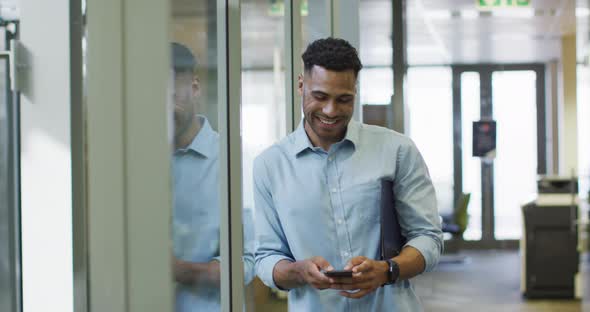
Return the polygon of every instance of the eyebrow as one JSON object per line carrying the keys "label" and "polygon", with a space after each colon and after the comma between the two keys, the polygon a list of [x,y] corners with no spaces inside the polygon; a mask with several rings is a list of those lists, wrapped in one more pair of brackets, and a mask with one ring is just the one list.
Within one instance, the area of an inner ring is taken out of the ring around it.
{"label": "eyebrow", "polygon": [[327,96],[328,94],[322,91],[316,90],[314,90],[310,92],[314,95],[323,95]]}
{"label": "eyebrow", "polygon": [[[310,92],[314,95],[317,95],[330,96],[329,94],[319,90],[314,90]],[[354,95],[355,94],[347,93],[343,93],[345,94],[340,94],[336,96],[338,97],[353,97]]]}

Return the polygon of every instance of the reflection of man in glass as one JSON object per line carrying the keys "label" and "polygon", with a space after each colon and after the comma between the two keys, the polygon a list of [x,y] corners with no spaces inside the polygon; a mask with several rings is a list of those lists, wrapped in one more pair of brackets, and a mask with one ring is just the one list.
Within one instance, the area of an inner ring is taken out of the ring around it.
{"label": "reflection of man in glass", "polygon": [[[220,238],[219,227],[220,220],[218,192],[219,161],[218,163],[219,135],[212,128],[206,118],[196,113],[197,100],[200,92],[198,79],[194,74],[196,63],[194,56],[188,48],[180,44],[172,43],[172,49],[174,80],[174,136],[175,150],[173,158],[174,198],[173,229],[174,249],[173,270],[176,283],[176,312],[199,311],[215,311],[220,309],[220,280],[219,249]],[[246,278],[250,280],[253,273],[253,258],[251,254],[244,257]]]}

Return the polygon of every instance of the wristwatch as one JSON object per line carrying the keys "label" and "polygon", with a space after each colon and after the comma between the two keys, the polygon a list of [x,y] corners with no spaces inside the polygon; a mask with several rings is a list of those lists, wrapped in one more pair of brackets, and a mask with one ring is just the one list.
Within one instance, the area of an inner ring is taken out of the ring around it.
{"label": "wristwatch", "polygon": [[388,265],[387,278],[387,282],[383,285],[389,285],[394,284],[397,280],[399,276],[399,268],[398,263],[391,259],[388,259],[384,261],[386,261]]}

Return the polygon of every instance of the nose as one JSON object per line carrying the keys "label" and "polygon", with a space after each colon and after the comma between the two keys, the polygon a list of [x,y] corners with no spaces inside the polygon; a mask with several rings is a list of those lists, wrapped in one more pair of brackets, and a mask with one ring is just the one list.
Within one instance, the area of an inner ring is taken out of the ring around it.
{"label": "nose", "polygon": [[335,100],[330,100],[323,106],[322,111],[322,112],[325,116],[330,117],[336,117],[337,113],[337,109],[336,104],[334,101]]}

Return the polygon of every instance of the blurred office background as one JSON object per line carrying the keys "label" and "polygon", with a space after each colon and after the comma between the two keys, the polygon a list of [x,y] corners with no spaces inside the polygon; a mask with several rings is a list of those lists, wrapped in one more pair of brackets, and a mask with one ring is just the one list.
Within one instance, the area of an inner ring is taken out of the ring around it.
{"label": "blurred office background", "polygon": [[[0,0],[0,311],[174,311],[176,283],[172,277],[173,240],[178,230],[174,213],[175,183],[179,177],[195,173],[174,170],[173,117],[170,41],[183,44],[195,55],[199,91],[194,101],[195,113],[205,118],[218,139],[213,149],[215,173],[199,183],[218,191],[218,202],[188,219],[210,230],[212,248],[218,256],[221,274],[209,290],[217,296],[222,311],[287,311],[286,293],[269,289],[254,277],[246,260],[254,247],[252,164],[257,155],[295,129],[301,121],[301,101],[295,85],[302,68],[300,54],[312,40],[329,36],[345,38],[358,49],[364,67],[360,74],[354,119],[403,132],[414,140],[429,167],[445,232],[445,250],[437,270],[417,277],[412,281],[427,311],[590,311],[590,280],[588,250],[590,175],[590,2],[585,0],[183,0],[156,1],[152,0]],[[474,145],[493,136],[494,147],[474,157]],[[473,133],[482,124],[486,130]]]}

